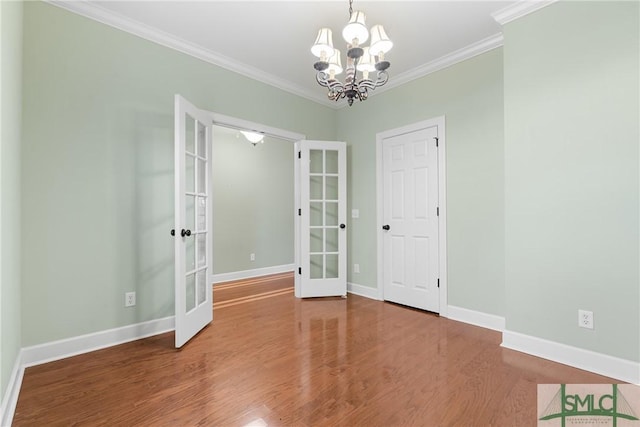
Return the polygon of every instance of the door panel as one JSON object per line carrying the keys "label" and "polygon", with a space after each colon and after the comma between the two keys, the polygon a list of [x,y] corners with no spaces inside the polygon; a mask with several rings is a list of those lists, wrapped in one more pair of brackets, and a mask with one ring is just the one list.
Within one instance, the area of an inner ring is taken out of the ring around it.
{"label": "door panel", "polygon": [[383,223],[389,225],[389,230],[383,230],[383,277],[384,299],[402,304],[439,313],[438,266],[438,219],[437,215],[438,187],[438,159],[436,143],[437,125],[425,129],[386,138],[382,141],[383,165]]}
{"label": "door panel", "polygon": [[299,156],[298,180],[300,193],[299,230],[299,277],[296,283],[296,297],[316,297],[346,295],[346,144],[342,142],[320,141],[300,141],[297,145]]}
{"label": "door panel", "polygon": [[210,222],[210,161],[212,130],[212,120],[206,113],[198,109],[177,94],[175,100],[175,262],[175,346],[179,348],[211,321],[213,313],[212,288],[206,281],[212,269],[211,254],[211,233],[207,226]]}

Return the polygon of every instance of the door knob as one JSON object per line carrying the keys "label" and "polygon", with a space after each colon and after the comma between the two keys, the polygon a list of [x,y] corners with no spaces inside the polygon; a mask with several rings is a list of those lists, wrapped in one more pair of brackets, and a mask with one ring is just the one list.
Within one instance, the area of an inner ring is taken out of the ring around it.
{"label": "door knob", "polygon": [[187,236],[187,237],[191,235],[191,230],[187,230],[183,229],[181,231],[181,236],[183,237]]}
{"label": "door knob", "polygon": [[340,228],[343,229],[347,226],[344,224],[340,224]]}
{"label": "door knob", "polygon": [[383,225],[382,228],[384,230],[388,230],[386,231],[390,230],[390,226],[388,225]]}
{"label": "door knob", "polygon": [[170,234],[172,235],[170,236],[175,236],[175,229],[171,229]]}

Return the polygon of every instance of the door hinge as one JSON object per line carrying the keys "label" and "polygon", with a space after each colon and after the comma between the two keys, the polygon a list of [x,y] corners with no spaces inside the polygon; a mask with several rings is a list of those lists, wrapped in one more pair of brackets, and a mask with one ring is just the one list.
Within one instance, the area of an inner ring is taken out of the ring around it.
{"label": "door hinge", "polygon": [[301,271],[302,271],[300,266],[298,269],[298,274],[301,275]]}
{"label": "door hinge", "polygon": [[437,287],[440,288],[440,280],[438,277],[437,282]]}
{"label": "door hinge", "polygon": [[298,158],[301,159],[301,151],[299,151],[298,154]]}
{"label": "door hinge", "polygon": [[438,137],[434,137],[434,138],[436,142],[436,147],[440,146],[439,145],[439,139]]}
{"label": "door hinge", "polygon": [[298,209],[298,215],[301,216],[301,209]]}
{"label": "door hinge", "polygon": [[439,216],[439,207],[437,207],[437,216]]}

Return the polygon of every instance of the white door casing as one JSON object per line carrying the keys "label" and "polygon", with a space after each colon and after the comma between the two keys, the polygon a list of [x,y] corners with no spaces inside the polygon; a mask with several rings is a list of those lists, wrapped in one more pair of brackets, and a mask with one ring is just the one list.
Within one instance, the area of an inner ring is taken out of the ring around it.
{"label": "white door casing", "polygon": [[212,233],[208,226],[211,222],[211,202],[209,197],[211,185],[211,165],[212,121],[208,112],[200,110],[180,96],[175,95],[175,227],[173,231],[175,243],[175,348],[181,347],[204,327],[212,321],[213,315],[212,287],[209,279],[212,268]]}
{"label": "white door casing", "polygon": [[346,232],[346,148],[345,142],[323,141],[304,141],[296,143],[298,163],[296,168],[297,184],[297,201],[298,217],[296,231],[297,256],[296,260],[298,267],[295,282],[295,296],[301,298],[309,297],[346,296],[347,291]]}
{"label": "white door casing", "polygon": [[446,289],[446,213],[444,173],[444,116],[413,125],[378,134],[378,270],[380,298],[386,300],[446,315],[447,300]]}

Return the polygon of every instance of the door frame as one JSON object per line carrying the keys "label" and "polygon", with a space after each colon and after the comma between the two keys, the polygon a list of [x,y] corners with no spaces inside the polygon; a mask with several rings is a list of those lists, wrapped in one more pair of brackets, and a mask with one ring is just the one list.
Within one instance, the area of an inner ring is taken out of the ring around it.
{"label": "door frame", "polygon": [[439,219],[438,223],[439,239],[439,259],[438,264],[440,284],[439,295],[440,316],[448,318],[448,291],[447,268],[447,232],[446,220],[447,216],[446,197],[446,149],[445,126],[445,115],[385,131],[376,134],[376,182],[377,216],[376,222],[377,250],[377,270],[378,298],[384,301],[384,287],[383,278],[384,264],[383,235],[382,228],[384,217],[384,190],[383,167],[383,140],[392,137],[417,131],[434,126],[438,126],[438,191]]}
{"label": "door frame", "polygon": [[[235,129],[252,131],[262,133],[266,136],[273,137],[292,142],[292,149],[297,141],[306,139],[306,135],[246,120],[209,111],[214,126],[221,126]],[[298,184],[296,180],[298,163],[296,157],[294,157],[294,174],[291,179],[294,179],[294,219],[294,262],[298,265],[299,250],[297,240],[297,228],[299,219],[296,207],[299,203]],[[212,190],[210,195],[211,221],[209,225],[213,234],[213,218],[215,214],[212,203],[215,197],[212,184]],[[210,285],[214,283],[213,270],[212,267],[210,276],[208,278]],[[212,148],[215,143],[215,138],[212,134]],[[215,255],[213,248],[211,248],[212,260]]]}

